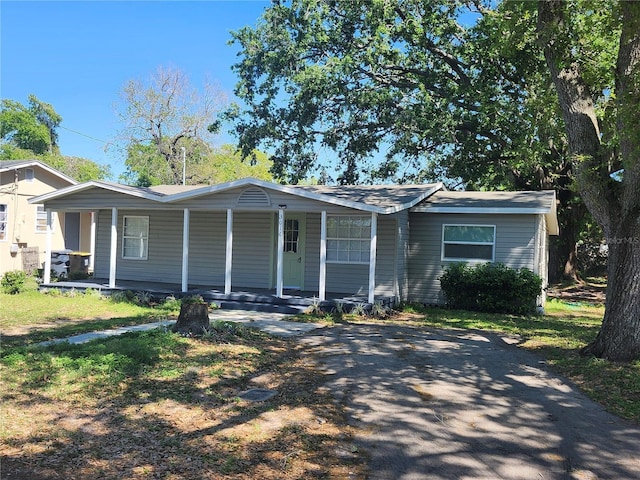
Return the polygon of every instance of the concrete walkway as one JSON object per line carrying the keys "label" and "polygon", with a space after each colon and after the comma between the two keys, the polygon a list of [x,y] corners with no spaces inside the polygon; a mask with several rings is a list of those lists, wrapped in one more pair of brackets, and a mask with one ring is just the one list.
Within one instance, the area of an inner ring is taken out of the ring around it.
{"label": "concrete walkway", "polygon": [[[257,328],[274,335],[282,337],[292,337],[306,333],[325,326],[317,323],[305,323],[285,321],[288,315],[284,314],[238,310],[214,310],[209,316],[211,322],[218,320],[238,322],[253,328]],[[51,340],[37,344],[44,346],[64,342],[75,344],[82,344],[93,340],[102,339],[130,332],[146,331],[158,328],[170,328],[177,321],[172,320],[132,326],[127,326],[111,329],[85,333],[65,338]]]}
{"label": "concrete walkway", "polygon": [[239,310],[227,310],[221,309],[213,311],[210,315],[210,321],[222,320],[242,323],[248,327],[257,328],[270,334],[282,337],[293,337],[307,333],[325,327],[325,325],[318,323],[306,323],[286,321],[286,318],[291,315],[274,313]]}

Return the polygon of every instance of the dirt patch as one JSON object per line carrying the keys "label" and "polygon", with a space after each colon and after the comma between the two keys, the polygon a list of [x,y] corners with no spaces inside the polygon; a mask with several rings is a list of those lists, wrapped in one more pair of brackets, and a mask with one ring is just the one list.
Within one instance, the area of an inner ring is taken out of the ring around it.
{"label": "dirt patch", "polygon": [[550,286],[547,292],[549,298],[553,298],[569,302],[583,302],[601,305],[605,303],[606,295],[606,285],[595,284],[586,282],[568,286],[559,284]]}

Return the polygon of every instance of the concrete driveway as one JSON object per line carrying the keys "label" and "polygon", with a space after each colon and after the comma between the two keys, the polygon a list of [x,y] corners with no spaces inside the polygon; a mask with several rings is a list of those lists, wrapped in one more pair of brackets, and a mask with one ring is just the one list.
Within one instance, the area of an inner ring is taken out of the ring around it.
{"label": "concrete driveway", "polygon": [[512,345],[513,341],[495,335],[454,331],[439,331],[387,325],[344,325],[307,333],[299,339],[327,373],[327,385],[347,410],[350,423],[357,428],[356,446],[370,457],[370,479],[408,480],[421,479],[640,479],[640,429],[604,411],[577,391],[575,387],[548,371],[538,357]]}

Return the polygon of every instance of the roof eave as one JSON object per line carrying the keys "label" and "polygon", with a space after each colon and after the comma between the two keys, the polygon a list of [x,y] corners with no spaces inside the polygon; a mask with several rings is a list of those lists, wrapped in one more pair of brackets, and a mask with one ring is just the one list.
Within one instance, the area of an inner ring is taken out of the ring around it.
{"label": "roof eave", "polygon": [[61,189],[30,199],[28,203],[41,203],[60,198],[92,188],[98,188],[134,197],[147,199],[153,201],[159,201],[162,197],[159,195],[149,194],[139,191],[138,192],[125,189],[109,184],[97,181],[90,181],[83,183],[74,185]]}
{"label": "roof eave", "polygon": [[545,214],[545,218],[547,226],[547,230],[550,235],[559,235],[559,224],[557,214],[557,206],[556,193],[553,189],[553,199],[552,199],[549,211]]}
{"label": "roof eave", "polygon": [[244,179],[232,181],[217,185],[210,186],[188,192],[184,192],[167,196],[159,201],[169,203],[174,203],[180,201],[244,186],[250,185],[273,190],[333,205],[355,209],[372,213],[389,214],[398,212],[407,209],[423,200],[442,188],[442,184],[439,183],[410,202],[404,204],[391,207],[381,207],[364,203],[336,198],[328,194],[311,192],[291,186],[283,185],[253,178]]}
{"label": "roof eave", "polygon": [[38,160],[30,160],[25,162],[22,164],[15,165],[8,167],[0,168],[0,172],[5,172],[9,171],[37,166],[48,172],[53,175],[63,180],[68,182],[72,185],[77,185],[78,182],[65,174],[57,170]]}
{"label": "roof eave", "polygon": [[546,215],[551,213],[550,208],[512,207],[501,208],[497,207],[460,207],[430,206],[428,205],[411,208],[411,212],[434,213],[477,214],[542,214]]}

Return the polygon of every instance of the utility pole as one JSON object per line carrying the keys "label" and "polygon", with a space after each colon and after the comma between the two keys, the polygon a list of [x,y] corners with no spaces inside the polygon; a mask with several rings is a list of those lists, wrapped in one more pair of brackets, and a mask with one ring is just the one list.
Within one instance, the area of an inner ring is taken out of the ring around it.
{"label": "utility pole", "polygon": [[183,164],[182,181],[183,186],[186,185],[186,150],[184,146],[182,148],[181,146],[183,160]]}

